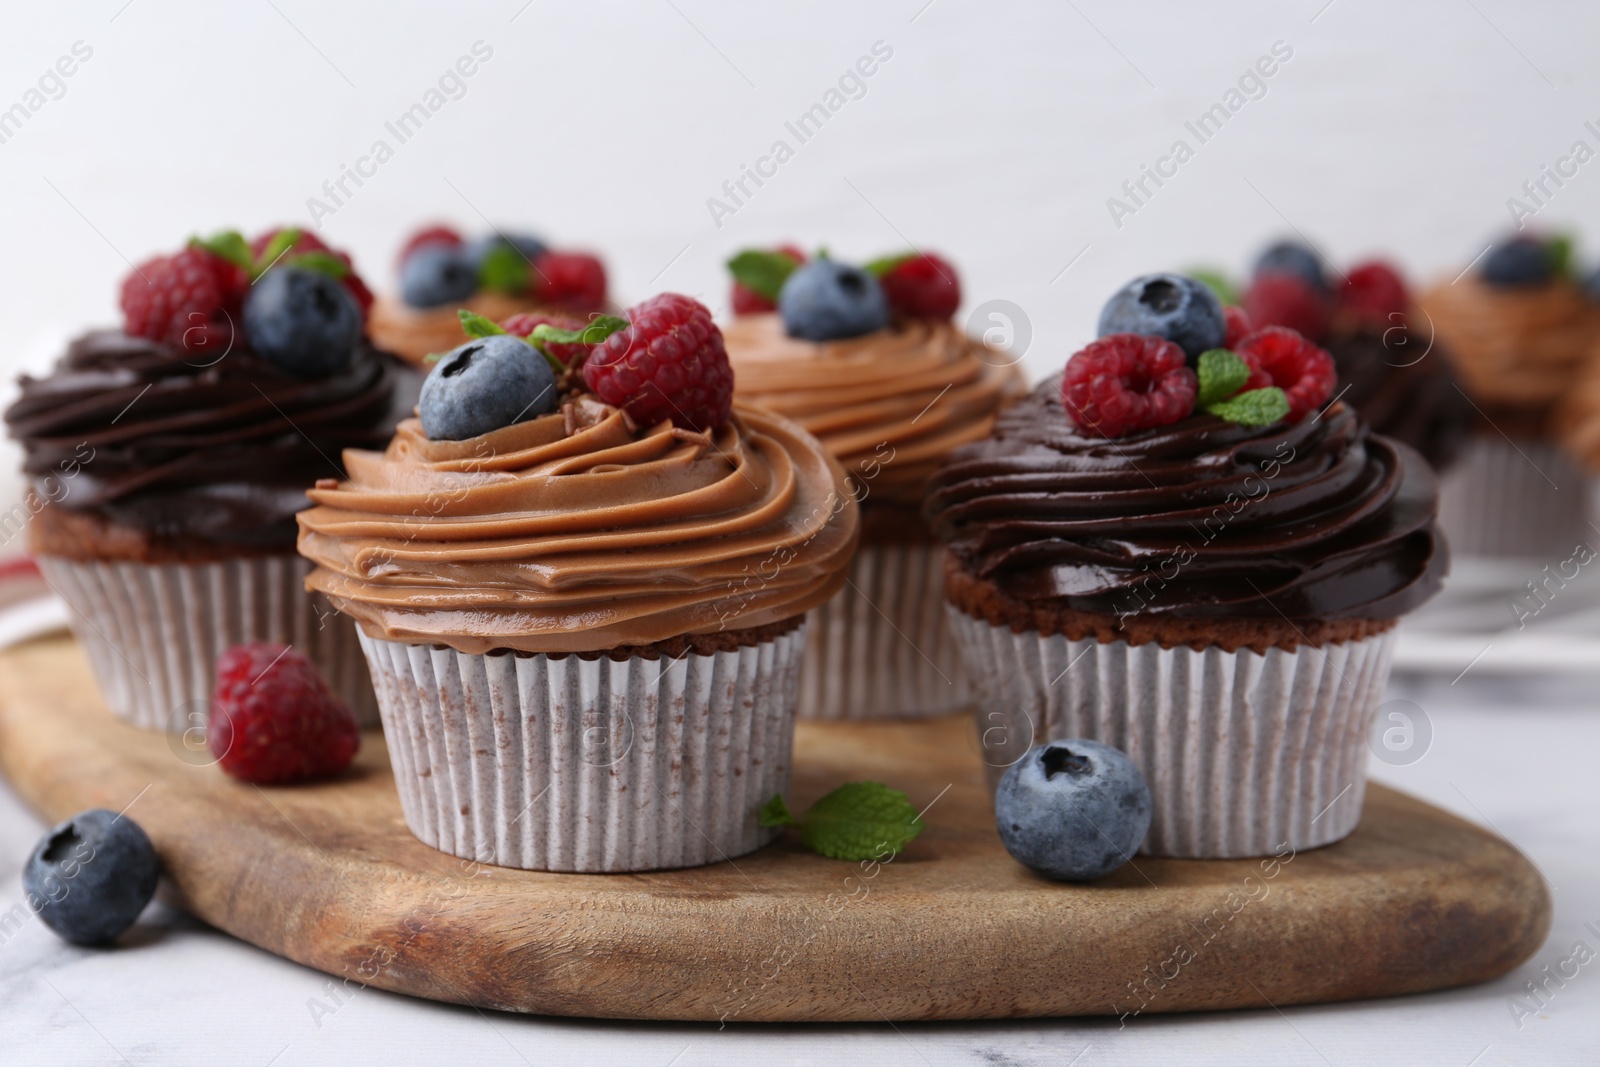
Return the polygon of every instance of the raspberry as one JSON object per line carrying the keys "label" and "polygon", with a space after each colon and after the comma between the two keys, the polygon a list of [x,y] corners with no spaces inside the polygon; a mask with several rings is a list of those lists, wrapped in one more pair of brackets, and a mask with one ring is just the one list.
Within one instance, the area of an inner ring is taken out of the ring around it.
{"label": "raspberry", "polygon": [[[731,300],[734,315],[743,315],[776,311],[776,302],[769,299],[736,280],[732,285]],[[774,253],[785,256],[798,265],[806,262],[806,256],[799,248],[791,244],[786,244],[770,250]]]}
{"label": "raspberry", "polygon": [[[365,322],[374,299],[373,294],[355,270],[351,258],[347,253],[331,248],[309,231],[301,229],[296,242],[278,263],[284,263],[294,255],[312,252],[322,252],[332,255],[343,263],[348,272],[339,280],[355,300]],[[251,243],[252,254],[258,259],[267,246],[283,228],[270,229],[257,237]],[[263,263],[257,268],[269,266]]]}
{"label": "raspberry", "polygon": [[1270,271],[1258,275],[1244,294],[1243,305],[1250,321],[1258,327],[1275,326],[1287,327],[1312,340],[1318,340],[1325,336],[1329,325],[1329,308],[1325,298],[1298,276],[1281,271]]}
{"label": "raspberry", "polygon": [[1243,308],[1235,305],[1224,306],[1225,335],[1223,347],[1233,350],[1241,340],[1252,332],[1253,328],[1249,318]]}
{"label": "raspberry", "polygon": [[348,766],[360,746],[360,733],[353,712],[331,692],[323,678],[304,655],[286,646],[265,642],[254,642],[232,647],[218,657],[216,686],[207,729],[207,744],[225,772],[237,778],[258,783],[275,783],[333,774]]}
{"label": "raspberry", "polygon": [[605,304],[607,285],[606,271],[600,260],[592,255],[567,252],[546,252],[535,259],[531,285],[535,298],[548,305],[584,312],[598,310]]}
{"label": "raspberry", "polygon": [[1067,411],[1079,428],[1111,438],[1176,422],[1192,413],[1198,386],[1196,373],[1187,367],[1185,353],[1178,345],[1163,338],[1120,332],[1103,337],[1076,353],[1068,362],[1062,380],[1062,400]]}
{"label": "raspberry", "polygon": [[440,245],[451,247],[463,245],[463,238],[454,228],[442,225],[435,225],[419,230],[410,237],[402,247],[396,263],[401,265],[416,249],[429,245]]}
{"label": "raspberry", "polygon": [[1334,361],[1328,353],[1293,330],[1279,326],[1266,326],[1246,337],[1234,351],[1251,368],[1252,374],[1245,386],[1245,390],[1276,386],[1284,390],[1290,406],[1288,421],[1298,421],[1322,406],[1333,393],[1337,376]]}
{"label": "raspberry", "polygon": [[[509,334],[524,338],[529,337],[537,326],[546,324],[563,329],[574,330],[582,329],[586,324],[580,319],[537,312],[525,312],[514,315],[500,324]],[[545,347],[549,354],[570,368],[576,360],[581,360],[588,355],[591,346],[580,342],[568,343],[545,342]]]}
{"label": "raspberry", "polygon": [[240,321],[240,301],[234,294],[235,276],[244,272],[204,248],[190,246],[172,256],[157,256],[143,263],[124,279],[120,296],[125,333],[164,342],[191,354],[217,356],[225,352]]}
{"label": "raspberry", "polygon": [[691,430],[717,429],[726,423],[730,413],[733,391],[733,373],[726,354],[723,338],[708,308],[689,297],[666,292],[641,303],[629,312],[630,325],[594,348],[582,366],[585,383],[603,402],[623,408],[641,425],[653,425],[665,419]]}
{"label": "raspberry", "polygon": [[1340,294],[1341,308],[1360,324],[1381,330],[1402,320],[1410,302],[1405,284],[1395,269],[1381,259],[1361,263],[1349,271]]}
{"label": "raspberry", "polygon": [[929,254],[917,254],[904,259],[879,278],[894,315],[905,318],[946,320],[954,315],[961,302],[961,288],[955,269],[941,257]]}

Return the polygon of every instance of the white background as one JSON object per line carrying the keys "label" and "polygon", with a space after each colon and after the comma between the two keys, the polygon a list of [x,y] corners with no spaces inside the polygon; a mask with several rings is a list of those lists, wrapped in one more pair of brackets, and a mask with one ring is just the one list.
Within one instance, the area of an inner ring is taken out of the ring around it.
{"label": "white background", "polygon": [[[0,267],[0,370],[44,369],[69,331],[114,320],[116,287],[131,262],[174,247],[194,231],[309,221],[307,200],[385,137],[396,154],[320,226],[323,237],[352,251],[376,289],[389,286],[393,252],[414,223],[441,217],[475,229],[489,220],[604,253],[622,301],[670,288],[725,305],[724,258],[737,248],[789,239],[860,258],[913,245],[945,252],[962,270],[969,308],[994,298],[1015,302],[1031,320],[1030,372],[1053,370],[1087,337],[1102,299],[1135,273],[1212,261],[1239,272],[1262,241],[1297,228],[1339,262],[1381,250],[1422,278],[1453,275],[1511,224],[1505,200],[1570,148],[1600,116],[1594,5],[1458,0],[1401,5],[1355,0],[1231,4],[998,3],[957,0],[786,4],[668,0],[610,3],[504,0],[428,5],[251,0],[223,3],[99,0],[78,4],[8,4],[0,38],[0,109],[17,101],[78,40],[94,54],[0,150],[0,191],[7,237]],[[134,946],[103,955],[61,949],[36,927],[0,949],[0,1045],[6,1062],[265,1063],[287,1045],[277,1063],[393,1061],[708,1063],[877,1062],[1091,1064],[1141,1060],[1298,1063],[1572,1063],[1589,1061],[1600,1015],[1600,978],[1587,970],[1519,1032],[1505,1004],[1519,977],[1474,990],[1371,1005],[1144,1021],[1130,1034],[1096,1022],[973,1027],[829,1028],[737,1032],[483,1017],[372,992],[319,1032],[303,1006],[319,976],[175,919]],[[1592,695],[1469,678],[1428,690],[1437,736],[1425,760],[1383,776],[1511,836],[1557,884],[1557,929],[1532,966],[1556,962],[1600,911],[1594,762],[1600,736]],[[720,228],[705,203],[769,148],[879,40],[894,56]],[[385,128],[479,40],[494,54],[410,142],[398,146]],[[1279,40],[1294,53],[1206,145],[1184,129]],[[1535,221],[1599,243],[1600,161],[1561,188]],[[1195,157],[1118,228],[1105,202],[1183,137]],[[11,867],[39,830],[14,804],[0,804],[4,907],[17,890]]]}

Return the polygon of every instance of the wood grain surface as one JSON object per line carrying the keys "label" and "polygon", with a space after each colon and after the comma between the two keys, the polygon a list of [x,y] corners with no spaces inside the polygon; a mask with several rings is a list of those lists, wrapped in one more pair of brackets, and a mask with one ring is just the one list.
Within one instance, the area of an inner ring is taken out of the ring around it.
{"label": "wood grain surface", "polygon": [[1504,840],[1412,798],[1374,785],[1358,832],[1338,845],[1267,861],[1138,860],[1091,887],[1049,883],[1012,862],[999,845],[968,718],[913,724],[801,724],[791,800],[802,807],[840,782],[871,777],[904,789],[926,812],[927,832],[896,860],[873,868],[819,858],[787,840],[731,863],[659,874],[546,875],[471,864],[423,846],[406,831],[379,734],[369,734],[355,768],[334,782],[265,789],[231,780],[178,739],[121,725],[103,709],[76,644],[56,637],[0,653],[0,767],[26,801],[50,821],[89,807],[124,808],[150,832],[167,870],[170,899],[208,923],[265,949],[358,984],[487,1008],[572,1016],[692,1020],[942,1020],[1264,1007],[1409,993],[1482,981],[1509,971],[1540,946],[1550,926],[1551,903],[1538,873]]}

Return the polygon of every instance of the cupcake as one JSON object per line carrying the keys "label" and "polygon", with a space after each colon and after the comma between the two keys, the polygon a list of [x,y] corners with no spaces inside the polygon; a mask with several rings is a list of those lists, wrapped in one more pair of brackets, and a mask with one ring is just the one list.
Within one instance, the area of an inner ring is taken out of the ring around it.
{"label": "cupcake", "polygon": [[365,288],[345,257],[298,230],[277,230],[250,243],[230,232],[140,264],[122,285],[123,327],[92,331],[75,339],[47,377],[22,377],[19,397],[6,414],[10,434],[22,444],[30,486],[28,543],[43,576],[71,607],[71,619],[110,710],[138,726],[182,732],[205,724],[217,655],[232,645],[254,640],[291,644],[309,657],[352,709],[376,725],[376,707],[352,626],[302,587],[310,566],[295,553],[295,512],[308,504],[305,490],[320,479],[343,475],[336,459],[344,448],[380,444],[392,430],[388,365],[364,337]]}
{"label": "cupcake", "polygon": [[1600,339],[1600,309],[1568,275],[1566,242],[1516,237],[1493,248],[1478,269],[1425,292],[1419,302],[1441,341],[1448,345],[1475,410],[1474,424],[1462,459],[1442,483],[1441,520],[1459,553],[1485,556],[1543,558],[1565,553],[1591,533],[1587,525],[1588,491],[1580,469],[1561,451],[1554,437],[1552,417],[1558,402],[1578,384],[1582,366]]}
{"label": "cupcake", "polygon": [[947,610],[981,694],[977,725],[992,780],[1037,742],[1083,736],[1124,749],[1151,782],[1155,810],[1145,852],[1166,856],[1224,858],[1319,846],[1347,836],[1361,817],[1370,724],[1387,678],[1396,620],[1435,593],[1448,566],[1445,544],[1435,527],[1436,483],[1432,469],[1411,447],[1370,432],[1337,393],[1332,357],[1286,327],[1262,327],[1225,349],[1221,304],[1199,283],[1177,274],[1139,278],[1112,299],[1100,321],[1100,338],[1070,358],[1064,371],[1000,414],[991,437],[953,453],[931,480],[926,514],[946,541]]}
{"label": "cupcake", "polygon": [[432,226],[418,231],[404,244],[399,261],[398,295],[379,299],[372,312],[372,334],[378,345],[420,366],[426,358],[447,352],[460,343],[461,329],[458,311],[463,308],[497,323],[521,312],[545,311],[582,317],[607,308],[607,277],[601,260],[586,253],[551,250],[539,237],[498,231],[470,240],[448,226]]}
{"label": "cupcake", "polygon": [[787,786],[805,614],[838,591],[857,538],[857,509],[839,466],[803,428],[770,412],[732,400],[732,373],[710,311],[687,297],[667,293],[577,334],[543,324],[525,340],[468,316],[473,337],[440,360],[423,388],[418,417],[404,421],[384,452],[350,450],[347,481],[313,490],[316,506],[300,514],[300,551],[317,565],[307,584],[360,624],[407,824],[419,840],[451,854],[508,867],[566,871],[634,871],[705,864],[745,854],[770,840],[757,808]]}
{"label": "cupcake", "polygon": [[770,252],[744,252],[733,259],[735,317],[725,330],[739,396],[793,419],[817,436],[845,468],[861,503],[862,544],[841,594],[811,614],[799,705],[802,718],[863,719],[937,715],[970,707],[971,693],[942,614],[941,548],[920,513],[924,484],[937,463],[954,448],[988,435],[996,410],[1025,389],[1014,359],[967,337],[950,319],[961,302],[955,269],[934,255],[911,255],[876,261],[862,269],[824,258],[809,263],[792,247]]}

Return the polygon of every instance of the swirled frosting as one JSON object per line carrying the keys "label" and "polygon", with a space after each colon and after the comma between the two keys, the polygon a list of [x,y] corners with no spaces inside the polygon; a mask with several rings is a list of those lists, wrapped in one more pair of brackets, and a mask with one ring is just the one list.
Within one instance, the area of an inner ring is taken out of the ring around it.
{"label": "swirled frosting", "polygon": [[1532,287],[1496,287],[1474,276],[1432,288],[1419,296],[1418,304],[1431,319],[1439,338],[1447,345],[1469,393],[1485,406],[1537,408],[1551,404],[1567,389],[1600,335],[1600,309],[1570,282],[1560,281]]}
{"label": "swirled frosting", "polygon": [[[1324,345],[1334,359],[1344,401],[1355,408],[1361,419],[1375,432],[1407,444],[1418,451],[1438,471],[1452,464],[1469,436],[1476,417],[1473,407],[1461,390],[1444,346],[1401,323],[1381,332],[1371,328],[1350,328],[1336,331]],[[1417,322],[1422,317],[1413,313],[1408,322]]]}
{"label": "swirled frosting", "polygon": [[790,337],[776,313],[740,316],[723,327],[728,354],[735,368],[736,394],[793,419],[817,436],[846,469],[866,486],[867,500],[918,506],[927,477],[950,450],[988,435],[999,406],[1025,389],[1019,372],[1000,354],[984,347],[947,322],[918,321],[851,339],[821,343]]}
{"label": "swirled frosting", "polygon": [[827,600],[842,584],[857,538],[857,507],[839,467],[798,425],[737,401],[729,425],[706,436],[662,425],[635,428],[620,410],[583,395],[564,410],[460,442],[428,440],[415,418],[403,422],[386,452],[349,451],[347,483],[311,492],[317,506],[301,514],[301,553],[319,565],[307,581],[377,637],[411,643],[441,643],[472,654],[507,648],[527,652],[576,653],[650,644],[679,636],[758,627],[790,619]]}
{"label": "swirled frosting", "polygon": [[956,451],[931,480],[926,513],[962,568],[1019,601],[1119,617],[1136,613],[1181,618],[1393,619],[1436,593],[1447,566],[1447,553],[1434,525],[1438,486],[1430,468],[1408,447],[1368,433],[1349,406],[1337,402],[1319,418],[1250,429],[1202,413],[1169,426],[1108,440],[1080,437],[1061,404],[1059,376],[1001,413],[992,438]]}
{"label": "swirled frosting", "polygon": [[292,550],[295,540],[294,513],[308,505],[305,490],[319,478],[340,475],[337,457],[344,448],[380,445],[391,429],[391,385],[384,358],[364,345],[343,372],[317,379],[290,378],[268,361],[244,351],[203,359],[117,330],[101,330],[76,338],[47,378],[21,377],[19,398],[6,413],[8,428],[25,450],[24,472],[38,479],[73,469],[69,489],[56,506],[90,513],[157,538],[191,538],[255,549]]}

